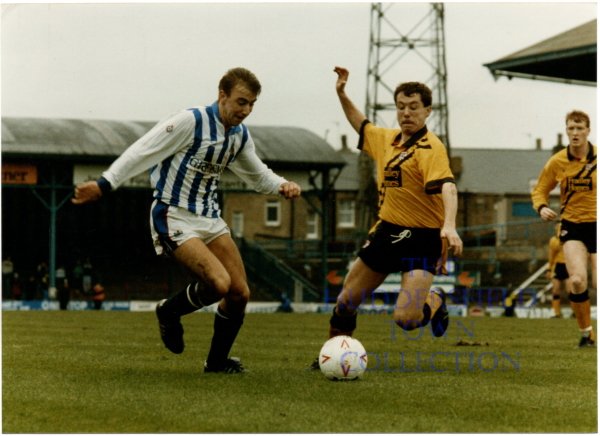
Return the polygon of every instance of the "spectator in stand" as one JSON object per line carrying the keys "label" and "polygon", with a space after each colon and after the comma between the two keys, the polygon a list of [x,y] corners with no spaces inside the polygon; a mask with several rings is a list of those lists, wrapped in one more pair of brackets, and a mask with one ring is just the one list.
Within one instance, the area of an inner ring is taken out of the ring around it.
{"label": "spectator in stand", "polygon": [[70,291],[65,269],[62,265],[57,268],[55,275],[56,283],[57,297],[59,304],[60,310],[67,310],[70,299]]}
{"label": "spectator in stand", "polygon": [[48,300],[48,284],[49,282],[47,262],[43,261],[38,264],[36,271],[37,294],[41,296],[44,300]]}
{"label": "spectator in stand", "polygon": [[71,289],[77,293],[83,293],[83,281],[84,271],[82,263],[80,259],[77,259],[76,263],[72,271],[71,276],[70,285]]}
{"label": "spectator in stand", "polygon": [[11,298],[13,276],[14,272],[14,265],[11,257],[9,256],[2,261],[2,296],[5,300]]}
{"label": "spectator in stand", "polygon": [[96,283],[93,288],[93,294],[92,298],[95,310],[100,310],[102,309],[102,305],[106,297],[104,287],[100,283]]}
{"label": "spectator in stand", "polygon": [[35,300],[38,288],[35,274],[29,274],[27,279],[23,285],[23,300]]}
{"label": "spectator in stand", "polygon": [[22,296],[22,284],[18,273],[14,271],[13,279],[11,287],[11,294],[13,299],[16,300],[21,300]]}
{"label": "spectator in stand", "polygon": [[87,257],[83,265],[82,288],[82,290],[85,295],[89,295],[93,293],[92,287],[93,273],[93,268],[90,259]]}

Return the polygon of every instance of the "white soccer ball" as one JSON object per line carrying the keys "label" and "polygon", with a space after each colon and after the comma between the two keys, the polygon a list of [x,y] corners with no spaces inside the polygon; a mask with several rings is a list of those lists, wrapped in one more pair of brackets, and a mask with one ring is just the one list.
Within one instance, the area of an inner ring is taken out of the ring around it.
{"label": "white soccer ball", "polygon": [[368,358],[365,349],[358,339],[348,336],[336,336],[326,341],[322,347],[319,354],[319,365],[322,372],[329,380],[353,380],[359,378],[366,371]]}

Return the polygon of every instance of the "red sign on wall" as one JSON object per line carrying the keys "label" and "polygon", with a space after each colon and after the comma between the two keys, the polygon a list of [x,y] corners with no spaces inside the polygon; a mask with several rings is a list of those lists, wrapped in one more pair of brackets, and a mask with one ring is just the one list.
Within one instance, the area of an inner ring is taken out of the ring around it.
{"label": "red sign on wall", "polygon": [[33,185],[37,184],[37,168],[35,165],[12,163],[2,163],[2,185]]}

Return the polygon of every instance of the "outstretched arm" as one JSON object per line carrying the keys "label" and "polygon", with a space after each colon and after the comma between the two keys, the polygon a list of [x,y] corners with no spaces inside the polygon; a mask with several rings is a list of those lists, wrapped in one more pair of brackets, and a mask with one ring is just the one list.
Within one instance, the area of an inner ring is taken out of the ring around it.
{"label": "outstretched arm", "polygon": [[85,182],[77,185],[72,200],[72,204],[83,204],[98,200],[103,195],[118,188],[124,181],[133,177],[152,167],[178,152],[182,148],[194,137],[195,119],[192,111],[181,111],[158,123],[149,131],[127,148],[111,165],[98,180]]}
{"label": "outstretched arm", "polygon": [[336,66],[334,69],[338,76],[336,83],[336,89],[342,108],[347,119],[356,132],[360,134],[360,128],[364,120],[366,120],[366,116],[358,109],[350,99],[345,92],[345,87],[349,76],[349,72],[346,68]]}

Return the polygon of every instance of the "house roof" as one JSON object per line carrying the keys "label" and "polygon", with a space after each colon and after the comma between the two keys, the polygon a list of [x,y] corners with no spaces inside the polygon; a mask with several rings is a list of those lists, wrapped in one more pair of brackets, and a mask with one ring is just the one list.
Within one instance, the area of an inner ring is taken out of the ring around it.
{"label": "house roof", "polygon": [[490,71],[495,78],[501,76],[526,78],[591,86],[595,86],[597,79],[597,22],[595,19],[586,23],[525,48],[490,63],[484,64]]}
{"label": "house roof", "polygon": [[323,167],[343,167],[346,163],[329,143],[314,133],[306,129],[294,127],[256,126],[248,126],[256,146],[258,156],[267,163],[277,163],[278,167],[287,167],[291,169],[303,169]]}
{"label": "house roof", "polygon": [[356,191],[359,187],[359,170],[358,168],[360,152],[354,151],[348,148],[338,150],[338,154],[346,163],[346,164],[341,171],[336,181],[335,186],[336,190],[351,191]]}
{"label": "house roof", "polygon": [[[77,156],[77,160],[112,160],[123,152],[126,148],[154,126],[155,122],[100,120],[24,118],[2,117],[2,156],[17,157],[42,156],[63,159],[67,156]],[[283,127],[249,126],[250,131],[255,143],[258,156],[267,163],[280,168],[306,169],[317,169],[325,167],[342,167],[345,163],[344,159],[340,158],[331,145],[317,135],[305,129],[293,127]]]}
{"label": "house roof", "polygon": [[462,159],[462,171],[457,183],[458,192],[466,192],[505,195],[503,194],[529,194],[532,182],[536,180],[545,163],[552,155],[552,150],[540,150],[532,149],[528,150],[512,149],[483,149],[453,148],[453,156]]}
{"label": "house roof", "polygon": [[[532,184],[537,178],[546,161],[551,157],[553,150],[522,149],[499,149],[459,148],[453,147],[452,156],[461,160],[462,171],[457,180],[457,187],[460,193],[465,192],[496,195],[515,194],[529,194]],[[350,150],[341,150],[337,152],[346,160],[347,164],[343,169],[336,183],[336,190],[359,190],[358,159],[359,154]]]}

